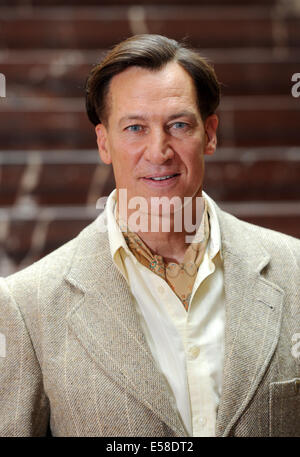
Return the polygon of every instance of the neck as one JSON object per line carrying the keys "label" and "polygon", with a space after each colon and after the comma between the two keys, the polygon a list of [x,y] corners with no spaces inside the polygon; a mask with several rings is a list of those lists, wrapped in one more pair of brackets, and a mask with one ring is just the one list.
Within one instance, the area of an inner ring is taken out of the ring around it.
{"label": "neck", "polygon": [[183,262],[184,255],[189,244],[186,241],[184,233],[158,233],[154,234],[150,232],[138,232],[139,236],[143,241],[151,250],[154,253],[162,256],[167,263],[172,262],[179,263]]}
{"label": "neck", "polygon": [[163,257],[166,262],[171,262],[182,263],[186,250],[199,227],[201,222],[204,210],[204,199],[199,198],[191,198],[189,202],[183,206],[181,211],[176,211],[167,215],[162,215],[160,210],[159,214],[145,213],[141,211],[133,211],[127,208],[126,216],[118,211],[120,217],[125,223],[131,231],[135,232],[150,249],[154,253]]}

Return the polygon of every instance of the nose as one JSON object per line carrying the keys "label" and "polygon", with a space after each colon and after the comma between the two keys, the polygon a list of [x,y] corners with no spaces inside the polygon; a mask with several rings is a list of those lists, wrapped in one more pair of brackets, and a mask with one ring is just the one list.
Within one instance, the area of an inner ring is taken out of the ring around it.
{"label": "nose", "polygon": [[148,140],[144,154],[145,159],[153,164],[160,165],[164,163],[168,160],[174,157],[174,151],[170,144],[169,139],[169,135],[162,129],[156,129],[152,131],[151,135],[149,135]]}

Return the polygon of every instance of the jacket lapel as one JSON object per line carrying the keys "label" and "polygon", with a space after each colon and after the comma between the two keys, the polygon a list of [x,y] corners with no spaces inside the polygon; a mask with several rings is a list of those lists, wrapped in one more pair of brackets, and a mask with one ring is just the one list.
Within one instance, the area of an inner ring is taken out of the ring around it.
{"label": "jacket lapel", "polygon": [[129,289],[125,280],[112,262],[107,234],[98,232],[96,222],[91,225],[79,236],[78,250],[73,260],[71,269],[66,277],[67,281],[81,291],[81,298],[78,300],[67,317],[69,324],[73,331],[92,359],[116,381],[124,386],[132,395],[149,408],[174,431],[177,436],[184,436],[185,432],[177,412],[176,406],[158,369],[147,344],[145,340]]}
{"label": "jacket lapel", "polygon": [[237,219],[222,211],[217,208],[222,237],[222,246],[224,262],[224,273],[226,318],[225,331],[225,346],[222,393],[217,418],[217,436],[228,436],[233,427],[244,411],[256,390],[267,368],[276,346],[278,340],[280,328],[283,293],[281,288],[265,279],[262,272],[270,260],[270,256],[256,238],[251,231],[245,230]]}
{"label": "jacket lapel", "polygon": [[[124,386],[132,395],[149,408],[179,436],[184,436],[185,432],[172,399],[162,376],[157,368],[143,334],[127,283],[112,262],[107,234],[98,232],[96,222],[83,231],[78,240],[78,249],[66,279],[80,292],[81,298],[77,300],[67,318],[71,328],[92,359],[116,381]],[[222,394],[218,410],[216,429],[217,436],[227,436],[243,413],[264,375],[276,347],[280,329],[283,292],[281,288],[265,279],[262,270],[269,265],[270,256],[250,231],[241,233],[241,225],[238,220],[216,207],[222,235],[222,251],[224,263],[225,302],[226,314],[225,337],[225,347]]]}

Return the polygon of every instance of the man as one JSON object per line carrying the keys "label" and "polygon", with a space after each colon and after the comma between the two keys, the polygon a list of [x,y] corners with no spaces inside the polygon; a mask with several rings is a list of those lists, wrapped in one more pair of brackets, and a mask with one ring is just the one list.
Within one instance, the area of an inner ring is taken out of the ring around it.
{"label": "man", "polygon": [[173,40],[156,35],[139,35],[121,43],[92,71],[87,84],[87,108],[90,119],[95,126],[100,157],[105,164],[112,163],[117,189],[109,196],[104,212],[75,239],[32,266],[1,282],[1,333],[6,337],[6,356],[0,359],[0,435],[5,436],[39,436],[45,434],[49,420],[52,435],[60,436],[300,436],[300,378],[299,361],[292,350],[299,327],[299,286],[300,242],[294,238],[243,222],[222,211],[202,189],[205,155],[215,152],[218,121],[215,111],[219,102],[219,85],[213,69],[200,56]]}

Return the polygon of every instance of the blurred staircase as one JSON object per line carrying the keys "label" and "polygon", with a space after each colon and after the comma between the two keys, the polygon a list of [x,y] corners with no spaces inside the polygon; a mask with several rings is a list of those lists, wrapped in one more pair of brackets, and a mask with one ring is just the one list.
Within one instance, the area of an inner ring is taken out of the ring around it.
{"label": "blurred staircase", "polygon": [[99,1],[19,0],[0,0],[0,72],[6,76],[6,98],[0,98],[0,237],[1,243],[0,274],[6,275],[31,263],[73,237],[99,213],[95,207],[98,197],[109,194],[114,185],[111,168],[100,163],[96,148],[95,133],[85,114],[84,87],[88,72],[108,48],[135,33],[159,33],[179,40],[184,38],[213,62],[218,76],[223,85],[223,96],[219,110],[220,122],[218,149],[207,161],[204,190],[226,210],[245,220],[300,237],[300,99],[291,96],[292,74],[300,72],[300,0],[208,0],[200,1],[156,0],[135,2],[128,0]]}

